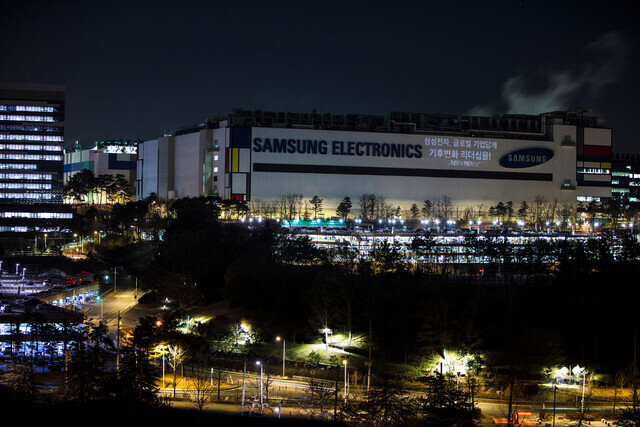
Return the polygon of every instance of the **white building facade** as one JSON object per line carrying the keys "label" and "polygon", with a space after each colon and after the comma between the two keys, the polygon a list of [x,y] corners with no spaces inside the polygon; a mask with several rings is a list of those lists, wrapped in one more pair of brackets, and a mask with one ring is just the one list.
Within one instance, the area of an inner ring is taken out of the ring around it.
{"label": "white building facade", "polygon": [[560,112],[529,116],[466,117],[401,113],[391,113],[387,116],[339,116],[312,113],[302,114],[236,110],[226,118],[209,121],[204,125],[166,137],[144,142],[140,146],[138,164],[138,198],[154,193],[167,202],[184,196],[217,195],[225,199],[276,202],[290,195],[300,195],[307,200],[316,195],[323,199],[325,212],[333,212],[344,197],[350,197],[357,212],[357,200],[364,194],[382,195],[388,204],[407,210],[412,205],[447,198],[457,210],[509,201],[517,205],[541,196],[550,201],[574,204],[578,201],[602,200],[611,197],[611,129],[603,127],[599,119],[576,113]]}

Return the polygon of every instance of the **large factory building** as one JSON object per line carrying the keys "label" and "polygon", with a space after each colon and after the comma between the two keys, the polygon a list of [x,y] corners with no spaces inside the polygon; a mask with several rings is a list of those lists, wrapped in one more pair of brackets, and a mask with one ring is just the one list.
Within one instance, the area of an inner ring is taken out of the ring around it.
{"label": "large factory building", "polygon": [[383,116],[363,115],[341,115],[313,112],[275,112],[235,110],[227,117],[210,118],[204,124],[179,130],[172,135],[144,142],[139,146],[137,182],[138,197],[146,197],[153,192],[166,202],[186,196],[217,195],[226,199],[244,200],[254,204],[271,204],[276,207],[288,197],[301,195],[304,201],[317,195],[324,200],[323,209],[331,216],[343,197],[350,197],[356,215],[360,197],[364,194],[379,195],[388,205],[407,210],[415,202],[419,207],[426,199],[435,202],[446,199],[456,211],[510,201],[515,205],[542,197],[548,201],[574,205],[579,201],[603,200],[611,197],[611,129],[603,126],[600,119],[580,112],[555,112],[536,115],[511,115],[484,117],[394,112]]}

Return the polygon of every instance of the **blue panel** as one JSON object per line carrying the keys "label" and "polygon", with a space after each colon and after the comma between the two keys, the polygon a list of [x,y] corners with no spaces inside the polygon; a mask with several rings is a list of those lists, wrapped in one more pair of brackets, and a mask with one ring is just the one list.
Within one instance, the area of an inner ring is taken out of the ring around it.
{"label": "blue panel", "polygon": [[251,144],[251,128],[231,128],[231,147],[236,148],[250,148]]}
{"label": "blue panel", "polygon": [[136,170],[137,161],[120,161],[116,158],[118,154],[110,153],[108,156],[108,168],[111,170]]}
{"label": "blue panel", "polygon": [[92,161],[88,161],[86,162],[79,162],[75,163],[65,164],[64,165],[63,169],[64,173],[73,172],[77,172],[86,169],[93,171],[93,163]]}

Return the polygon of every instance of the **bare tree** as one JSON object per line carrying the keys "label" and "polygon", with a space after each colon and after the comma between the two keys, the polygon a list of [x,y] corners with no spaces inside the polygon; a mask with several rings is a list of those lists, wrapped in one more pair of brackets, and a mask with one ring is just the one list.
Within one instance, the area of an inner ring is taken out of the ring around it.
{"label": "bare tree", "polygon": [[177,374],[177,368],[186,358],[186,354],[182,347],[178,345],[170,345],[166,347],[168,354],[168,364],[172,367],[173,371],[173,397],[176,398]]}
{"label": "bare tree", "polygon": [[202,412],[203,407],[208,403],[212,401],[215,391],[215,386],[213,385],[210,377],[205,369],[196,369],[194,372],[195,376],[189,378],[187,383],[188,385],[187,389],[192,401],[198,408]]}
{"label": "bare tree", "polygon": [[331,415],[330,409],[335,396],[335,391],[332,382],[317,377],[315,371],[312,371],[312,375],[307,382],[308,387],[302,399],[302,412],[308,417],[324,419],[329,419]]}

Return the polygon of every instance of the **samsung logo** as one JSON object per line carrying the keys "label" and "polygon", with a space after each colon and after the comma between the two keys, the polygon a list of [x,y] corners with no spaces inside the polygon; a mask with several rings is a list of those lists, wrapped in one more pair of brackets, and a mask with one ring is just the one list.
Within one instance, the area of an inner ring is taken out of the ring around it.
{"label": "samsung logo", "polygon": [[551,149],[539,147],[541,148],[533,148],[517,150],[506,154],[500,158],[499,163],[502,167],[509,168],[524,168],[536,166],[547,162],[553,158],[554,153]]}

